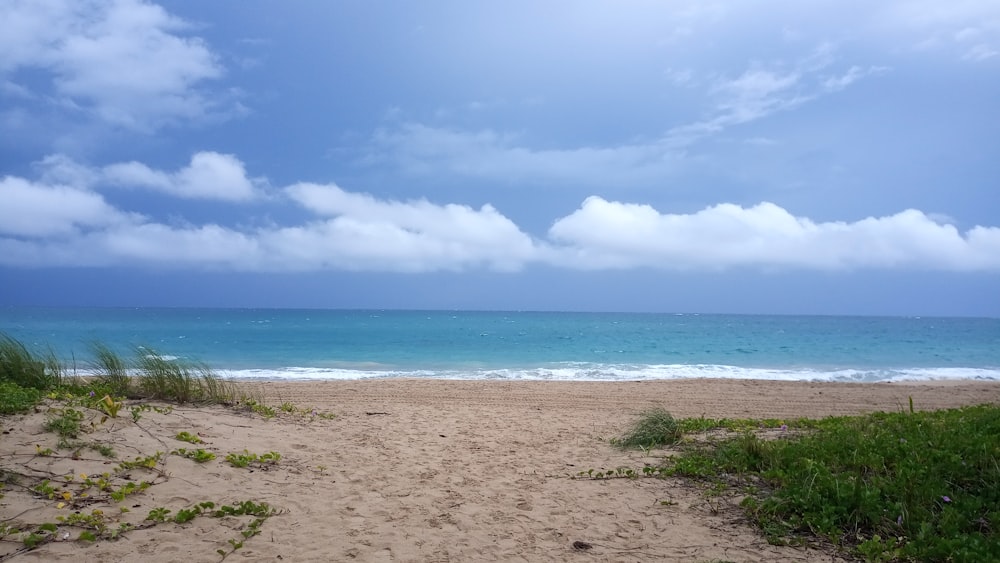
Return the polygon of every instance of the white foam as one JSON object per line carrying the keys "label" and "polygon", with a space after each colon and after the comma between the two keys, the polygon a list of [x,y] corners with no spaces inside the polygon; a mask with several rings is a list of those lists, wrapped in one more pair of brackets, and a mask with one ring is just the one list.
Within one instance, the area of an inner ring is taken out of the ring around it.
{"label": "white foam", "polygon": [[387,368],[329,368],[295,367],[268,369],[217,370],[218,375],[240,379],[277,380],[349,380],[387,378],[425,378],[471,380],[626,381],[705,378],[750,380],[860,382],[884,382],[962,380],[1000,381],[1000,369],[970,368],[836,369],[827,370],[815,368],[790,369],[750,368],[723,365],[677,364],[655,365],[601,365],[569,363],[543,367],[486,369],[403,370]]}

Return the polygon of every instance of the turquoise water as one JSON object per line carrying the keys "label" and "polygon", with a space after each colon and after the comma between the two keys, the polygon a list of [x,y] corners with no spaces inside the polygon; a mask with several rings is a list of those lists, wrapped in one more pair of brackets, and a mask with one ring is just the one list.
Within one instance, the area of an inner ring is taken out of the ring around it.
{"label": "turquoise water", "polygon": [[1000,319],[593,313],[225,309],[5,308],[0,309],[0,330],[35,348],[50,348],[64,361],[85,371],[89,342],[100,341],[125,354],[140,345],[170,356],[201,361],[224,373],[241,377],[280,379],[348,379],[378,377],[423,377],[481,379],[629,380],[697,377],[859,381],[958,379],[1000,380]]}

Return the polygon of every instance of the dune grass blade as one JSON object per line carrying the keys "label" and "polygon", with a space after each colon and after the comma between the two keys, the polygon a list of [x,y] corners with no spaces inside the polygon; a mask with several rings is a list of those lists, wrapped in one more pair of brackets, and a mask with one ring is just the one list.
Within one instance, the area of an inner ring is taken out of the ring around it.
{"label": "dune grass blade", "polygon": [[228,405],[234,405],[238,400],[238,390],[236,384],[217,375],[210,369],[205,366],[200,366],[199,381],[201,389],[201,400],[206,403]]}
{"label": "dune grass blade", "polygon": [[169,359],[154,351],[144,348],[139,348],[136,353],[137,358],[136,363],[138,371],[139,388],[142,394],[148,398],[172,401],[183,403],[191,402],[200,398],[200,387],[198,379],[193,369],[184,362]]}
{"label": "dune grass blade", "polygon": [[13,382],[20,386],[40,390],[49,389],[61,383],[63,368],[50,351],[45,357],[40,357],[30,351],[19,341],[5,334],[0,334],[0,380]]}
{"label": "dune grass blade", "polygon": [[136,352],[136,364],[139,393],[148,398],[187,403],[202,403],[232,405],[238,401],[238,389],[234,383],[218,376],[207,365],[168,358],[155,351],[145,348],[139,348]]}
{"label": "dune grass blade", "polygon": [[90,363],[90,367],[97,379],[98,383],[105,387],[108,393],[116,397],[133,397],[132,382],[130,375],[130,366],[126,360],[102,343],[95,342],[90,345],[94,360]]}
{"label": "dune grass blade", "polygon": [[676,443],[682,435],[677,422],[667,410],[660,408],[655,408],[645,412],[623,437],[615,442],[619,446],[625,448],[637,448],[641,447],[648,448]]}

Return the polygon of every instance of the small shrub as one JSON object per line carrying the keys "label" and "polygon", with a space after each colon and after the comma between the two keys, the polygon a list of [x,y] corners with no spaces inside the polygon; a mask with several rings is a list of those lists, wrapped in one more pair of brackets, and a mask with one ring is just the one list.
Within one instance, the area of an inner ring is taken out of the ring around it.
{"label": "small shrub", "polygon": [[22,387],[16,383],[9,381],[0,381],[0,415],[6,415],[27,412],[40,402],[42,396],[42,392],[34,388],[28,387]]}
{"label": "small shrub", "polygon": [[676,443],[682,436],[677,422],[669,412],[661,408],[656,408],[645,412],[623,437],[613,442],[623,448],[649,448]]}
{"label": "small shrub", "polygon": [[76,438],[81,432],[81,423],[84,417],[83,412],[70,408],[66,408],[58,411],[52,411],[59,414],[54,414],[50,413],[49,417],[43,427],[47,431],[54,432],[63,439]]}

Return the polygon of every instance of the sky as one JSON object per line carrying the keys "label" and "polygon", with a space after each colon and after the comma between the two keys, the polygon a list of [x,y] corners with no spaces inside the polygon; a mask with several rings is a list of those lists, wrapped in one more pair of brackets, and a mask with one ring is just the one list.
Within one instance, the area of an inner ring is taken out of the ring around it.
{"label": "sky", "polygon": [[735,2],[689,1],[326,2],[79,0],[7,0],[0,4],[0,306],[280,307],[1000,316],[1000,4],[994,0],[778,1]]}

